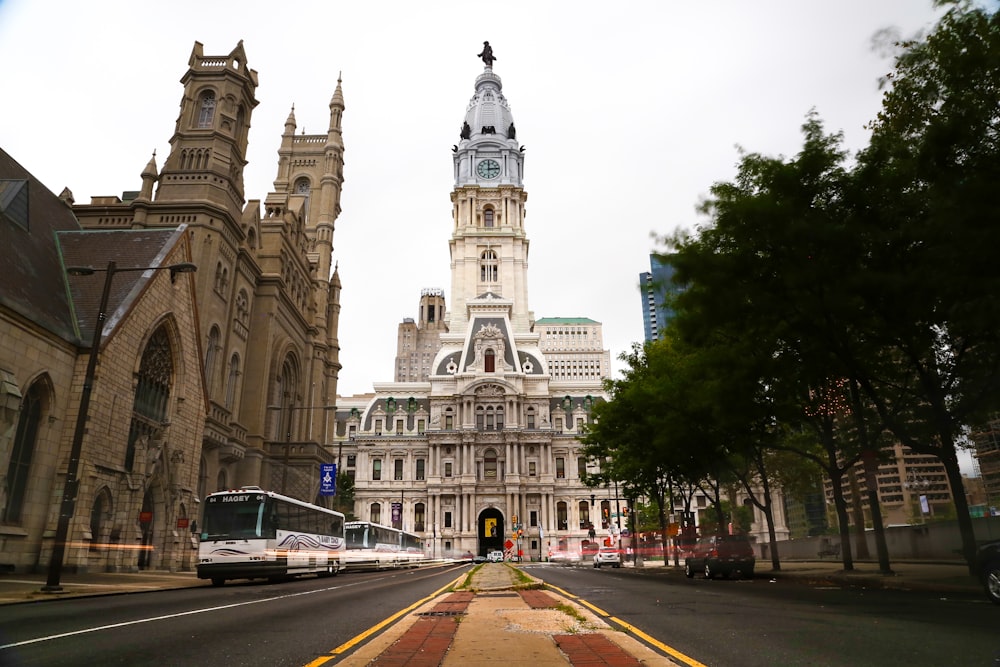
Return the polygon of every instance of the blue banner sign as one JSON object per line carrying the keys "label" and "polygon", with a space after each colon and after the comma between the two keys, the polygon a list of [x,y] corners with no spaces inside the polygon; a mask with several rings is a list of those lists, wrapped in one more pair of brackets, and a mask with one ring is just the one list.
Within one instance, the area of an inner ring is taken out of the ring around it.
{"label": "blue banner sign", "polygon": [[320,464],[320,474],[321,484],[319,492],[321,496],[336,496],[336,484],[337,468],[336,464]]}

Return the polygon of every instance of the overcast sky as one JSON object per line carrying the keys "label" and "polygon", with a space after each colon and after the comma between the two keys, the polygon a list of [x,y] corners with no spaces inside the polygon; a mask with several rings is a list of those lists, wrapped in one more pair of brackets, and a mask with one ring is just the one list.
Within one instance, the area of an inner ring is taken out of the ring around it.
{"label": "overcast sky", "polygon": [[0,145],[55,193],[69,186],[79,203],[140,188],[140,173],[155,149],[160,167],[167,156],[192,45],[200,40],[207,55],[226,55],[243,39],[249,65],[260,73],[245,178],[246,198],[263,200],[272,187],[283,123],[294,103],[299,132],[324,133],[328,125],[328,103],[342,72],[344,98],[345,185],[333,243],[343,285],[340,394],[370,392],[373,382],[392,381],[397,324],[416,315],[421,288],[440,287],[450,301],[451,155],[482,62],[475,56],[489,39],[526,155],[527,233],[531,241],[528,294],[536,317],[588,317],[603,323],[605,344],[614,359],[643,337],[638,278],[656,245],[651,236],[698,223],[697,204],[714,182],[733,178],[739,146],[756,153],[793,155],[801,145],[800,126],[812,107],[853,151],[866,142],[865,124],[880,110],[878,78],[891,70],[891,60],[871,48],[874,33],[892,26],[905,36],[931,25],[937,13],[929,0],[790,0],[567,2],[258,1],[72,2],[0,0],[0,62],[4,63]]}

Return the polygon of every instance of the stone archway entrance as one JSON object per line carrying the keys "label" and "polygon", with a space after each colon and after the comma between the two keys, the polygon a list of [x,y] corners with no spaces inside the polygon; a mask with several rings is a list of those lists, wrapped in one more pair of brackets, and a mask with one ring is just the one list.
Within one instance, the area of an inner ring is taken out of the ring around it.
{"label": "stone archway entrance", "polygon": [[489,508],[482,511],[477,519],[478,535],[478,554],[484,556],[494,550],[503,550],[505,527],[504,519],[502,513],[497,508]]}

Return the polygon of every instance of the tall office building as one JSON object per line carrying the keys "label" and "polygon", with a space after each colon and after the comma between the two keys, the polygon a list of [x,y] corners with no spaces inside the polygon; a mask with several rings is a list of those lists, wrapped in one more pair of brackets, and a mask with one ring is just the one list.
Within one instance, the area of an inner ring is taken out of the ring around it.
{"label": "tall office building", "polygon": [[669,295],[676,293],[676,289],[673,285],[672,280],[674,269],[661,255],[650,254],[650,270],[639,274],[644,332],[644,340],[648,342],[661,338],[665,327],[672,313],[671,309],[664,302]]}

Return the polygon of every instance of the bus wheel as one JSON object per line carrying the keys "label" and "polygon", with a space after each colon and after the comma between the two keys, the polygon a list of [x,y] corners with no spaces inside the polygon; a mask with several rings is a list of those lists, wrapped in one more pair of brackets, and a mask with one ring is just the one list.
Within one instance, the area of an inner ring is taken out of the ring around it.
{"label": "bus wheel", "polygon": [[217,587],[223,586],[226,580],[222,577],[212,577],[211,582],[212,586]]}

